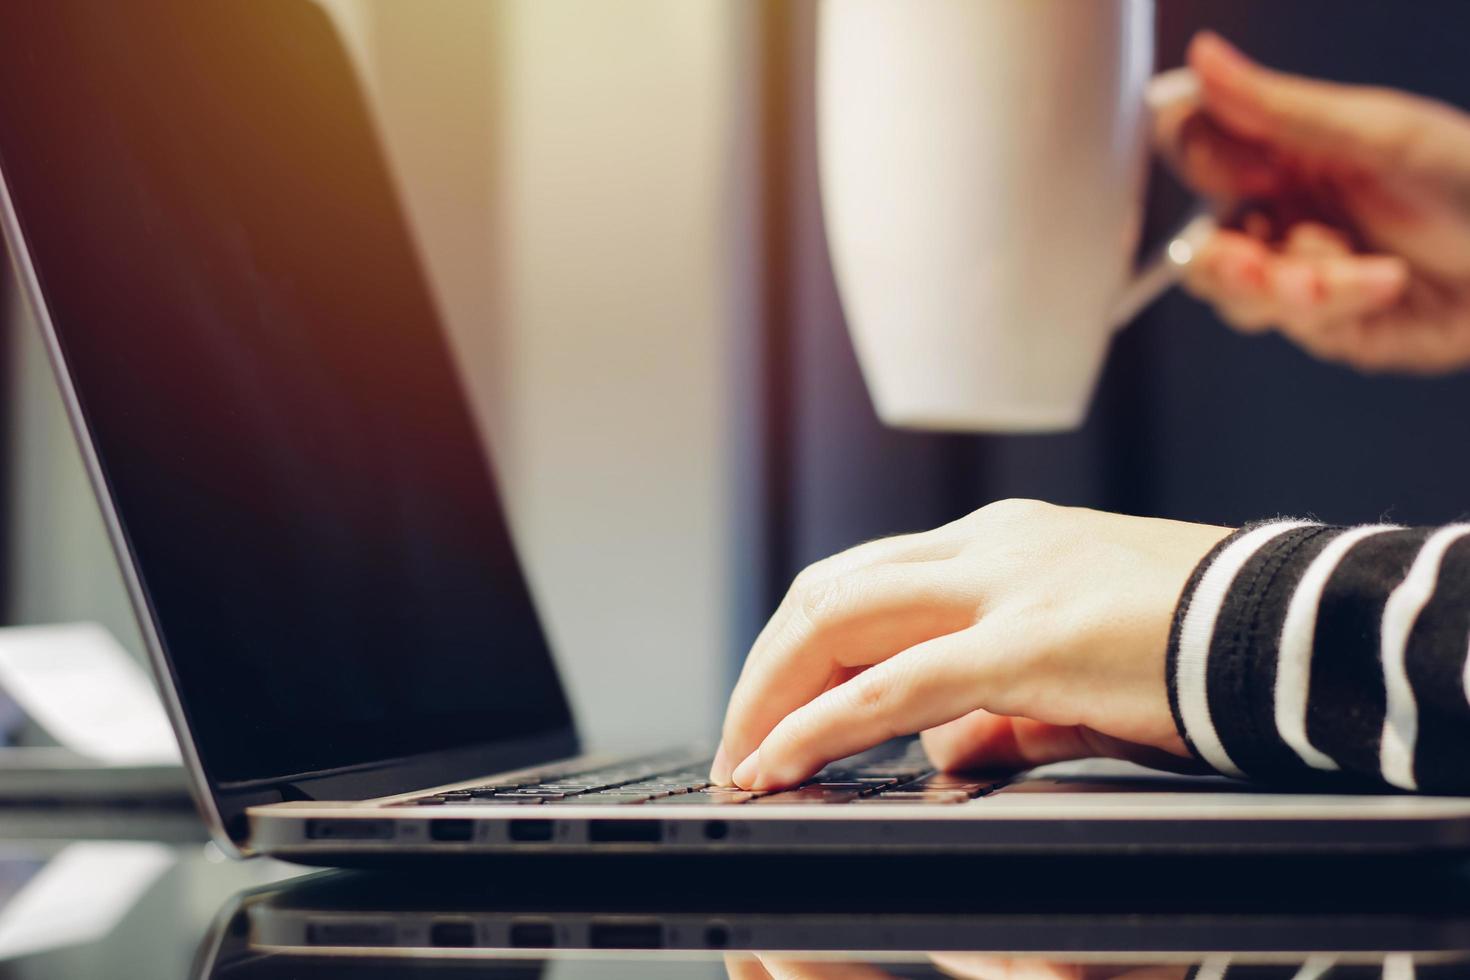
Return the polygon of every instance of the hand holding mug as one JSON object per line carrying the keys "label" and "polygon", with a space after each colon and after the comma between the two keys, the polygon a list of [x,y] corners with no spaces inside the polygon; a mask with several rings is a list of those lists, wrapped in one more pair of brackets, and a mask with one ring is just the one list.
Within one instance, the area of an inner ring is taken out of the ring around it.
{"label": "hand holding mug", "polygon": [[1185,285],[1235,327],[1250,334],[1274,328],[1318,357],[1373,371],[1442,372],[1470,366],[1470,117],[1448,105],[1390,90],[1328,83],[1275,72],[1254,64],[1217,36],[1203,33],[1191,45],[1188,61],[1202,84],[1200,104],[1165,109],[1157,119],[1156,140],[1185,181],[1226,208],[1244,208],[1243,228],[1219,232],[1203,245],[1187,273]]}

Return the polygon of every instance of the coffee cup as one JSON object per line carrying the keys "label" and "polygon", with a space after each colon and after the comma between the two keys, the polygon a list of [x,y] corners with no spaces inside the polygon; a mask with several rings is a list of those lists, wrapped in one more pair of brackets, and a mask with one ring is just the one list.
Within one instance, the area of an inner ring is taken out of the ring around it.
{"label": "coffee cup", "polygon": [[843,310],[877,414],[888,425],[925,429],[1015,432],[1068,430],[1082,423],[1114,332],[1178,279],[1215,225],[1200,212],[1143,269],[1133,269],[1140,228],[1153,114],[1164,105],[1197,98],[1198,84],[1186,68],[1154,77],[1154,0],[822,0],[818,16],[817,108],[819,173],[825,226]]}

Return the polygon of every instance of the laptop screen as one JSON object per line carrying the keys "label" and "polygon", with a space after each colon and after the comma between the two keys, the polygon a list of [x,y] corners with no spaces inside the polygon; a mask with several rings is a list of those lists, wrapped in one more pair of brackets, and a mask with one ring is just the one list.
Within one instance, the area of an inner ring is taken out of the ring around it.
{"label": "laptop screen", "polygon": [[49,0],[0,5],[0,160],[83,415],[208,775],[217,785],[268,779],[570,730],[568,709],[510,540],[492,478],[355,78],[327,18],[305,0],[130,0],[126,3]]}

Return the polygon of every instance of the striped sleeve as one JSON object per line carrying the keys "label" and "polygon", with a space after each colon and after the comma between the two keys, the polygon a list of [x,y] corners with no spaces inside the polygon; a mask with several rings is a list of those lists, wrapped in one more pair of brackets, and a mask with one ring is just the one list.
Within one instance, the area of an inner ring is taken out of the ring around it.
{"label": "striped sleeve", "polygon": [[1295,520],[1279,520],[1243,528],[1220,543],[1195,569],[1176,610],[1168,651],[1169,692],[1175,722],[1194,754],[1221,774],[1297,784],[1308,779],[1368,778],[1406,790],[1470,794],[1470,637],[1470,523],[1428,529],[1378,525],[1345,528]]}

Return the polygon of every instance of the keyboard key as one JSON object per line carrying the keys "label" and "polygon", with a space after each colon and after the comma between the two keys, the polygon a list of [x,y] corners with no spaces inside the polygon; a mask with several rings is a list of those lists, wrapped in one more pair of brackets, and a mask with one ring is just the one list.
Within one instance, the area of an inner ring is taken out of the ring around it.
{"label": "keyboard key", "polygon": [[436,795],[445,799],[427,805],[461,804],[490,805],[537,805],[541,803],[564,805],[620,805],[657,799],[666,800],[695,793],[710,787],[708,776],[709,760],[691,760],[688,755],[673,754],[617,762],[605,768],[524,773],[502,779],[490,780],[479,786]]}
{"label": "keyboard key", "polygon": [[858,792],[840,790],[830,791],[818,786],[804,786],[796,789],[763,796],[755,800],[752,804],[797,804],[801,805],[820,804],[837,804],[850,802],[859,798]]}
{"label": "keyboard key", "polygon": [[617,786],[598,791],[596,795],[646,795],[650,790],[639,789],[633,786]]}
{"label": "keyboard key", "polygon": [[817,785],[836,784],[860,785],[876,789],[888,786],[897,786],[901,781],[895,776],[863,776],[845,772],[836,774],[820,774],[813,780]]}
{"label": "keyboard key", "polygon": [[662,806],[675,805],[733,805],[742,804],[758,799],[757,794],[749,793],[732,793],[710,794],[696,792],[677,795],[650,801],[654,805]]}
{"label": "keyboard key", "polygon": [[757,794],[735,788],[710,784],[706,760],[691,762],[687,757],[663,756],[615,764],[603,769],[533,773],[490,782],[470,790],[451,791],[423,800],[422,805],[464,804],[489,805],[577,805],[600,806],[633,805],[654,802],[664,805],[728,805],[758,802],[779,804],[908,803],[960,803],[992,791],[1000,785],[992,779],[935,772],[917,741],[882,747],[830,765],[805,785],[784,792]]}
{"label": "keyboard key", "polygon": [[881,803],[917,803],[950,804],[968,802],[971,798],[968,794],[956,791],[906,792],[896,790],[858,798],[854,801],[860,804]]}
{"label": "keyboard key", "polygon": [[618,788],[625,791],[644,794],[653,797],[665,797],[687,792],[684,788],[680,787],[676,788],[664,787],[652,787],[645,785],[622,787]]}
{"label": "keyboard key", "polygon": [[511,799],[524,799],[531,798],[545,800],[558,800],[566,798],[569,794],[552,792],[520,791],[513,791],[508,793],[497,794],[489,799],[496,801]]}
{"label": "keyboard key", "polygon": [[915,792],[942,791],[954,791],[966,793],[970,797],[975,797],[991,791],[999,784],[996,780],[985,780],[970,776],[945,773],[933,773],[896,787],[896,791]]}
{"label": "keyboard key", "polygon": [[740,796],[749,795],[755,797],[770,795],[771,791],[750,791],[732,787],[711,787],[701,791],[704,794],[712,796]]}

